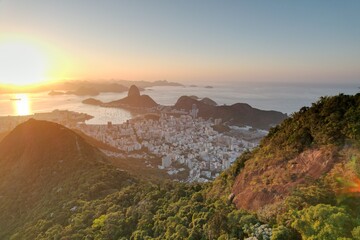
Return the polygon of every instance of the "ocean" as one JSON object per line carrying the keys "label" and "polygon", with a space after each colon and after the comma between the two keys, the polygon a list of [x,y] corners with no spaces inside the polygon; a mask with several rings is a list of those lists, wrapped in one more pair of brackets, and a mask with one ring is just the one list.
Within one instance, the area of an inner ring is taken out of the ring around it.
{"label": "ocean", "polygon": [[[191,86],[160,86],[148,88],[142,93],[151,96],[158,103],[164,105],[171,105],[175,104],[178,98],[183,95],[193,95],[201,98],[208,97],[215,101],[220,105],[224,104],[229,105],[236,103],[248,103],[253,107],[265,110],[274,110],[289,114],[297,111],[304,106],[311,106],[312,103],[318,100],[320,96],[332,96],[340,93],[351,94],[355,94],[359,92],[359,87],[354,84],[320,84],[316,85],[304,84],[286,84],[254,83],[243,83],[239,84],[227,83],[216,83],[207,88],[205,85]],[[124,122],[133,117],[129,111],[121,109],[109,108],[104,108],[82,104],[81,102],[88,97],[82,97],[70,95],[49,96],[47,91],[42,93],[20,94],[0,94],[0,116],[5,116],[28,115],[36,113],[52,111],[56,109],[73,111],[86,113],[95,117],[87,122],[89,124],[106,124],[109,120],[116,124]],[[107,102],[120,99],[126,96],[128,93],[103,93],[94,98]]]}

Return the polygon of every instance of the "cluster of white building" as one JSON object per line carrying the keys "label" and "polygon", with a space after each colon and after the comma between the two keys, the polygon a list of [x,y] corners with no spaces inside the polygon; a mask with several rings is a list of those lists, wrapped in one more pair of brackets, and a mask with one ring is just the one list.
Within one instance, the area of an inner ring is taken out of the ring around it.
{"label": "cluster of white building", "polygon": [[206,121],[200,118],[196,118],[196,110],[193,109],[191,115],[182,115],[178,117],[170,116],[166,114],[162,114],[158,120],[143,118],[134,119],[118,125],[114,125],[110,123],[107,125],[91,125],[81,124],[77,127],[85,133],[97,139],[125,152],[130,153],[139,152],[154,155],[162,159],[162,163],[159,168],[167,170],[169,174],[173,174],[183,170],[184,168],[189,170],[189,181],[205,182],[214,178],[222,171],[228,168],[233,161],[246,149],[251,149],[258,144],[222,134],[213,130],[214,121],[210,120]]}
{"label": "cluster of white building", "polygon": [[[92,137],[122,151],[122,153],[107,151],[103,151],[108,155],[114,157],[121,157],[132,156],[136,158],[160,158],[162,163],[158,167],[165,170],[171,175],[188,170],[189,176],[188,181],[205,182],[214,178],[222,171],[228,168],[245,149],[251,149],[257,146],[257,141],[253,141],[241,136],[247,135],[231,136],[216,132],[211,126],[221,124],[221,119],[209,120],[206,121],[201,118],[197,118],[198,111],[195,105],[188,114],[175,114],[179,117],[175,117],[171,114],[162,113],[160,117],[150,118],[144,117],[130,120],[125,123],[115,125],[110,122],[106,125],[89,125],[85,124],[85,120],[90,119],[89,115],[66,111],[62,111],[56,110],[50,113],[41,113],[29,116],[16,116],[0,117],[0,132],[10,131],[19,124],[26,121],[31,118],[56,122],[72,128],[77,128]],[[251,132],[246,128],[242,128],[241,131]]]}

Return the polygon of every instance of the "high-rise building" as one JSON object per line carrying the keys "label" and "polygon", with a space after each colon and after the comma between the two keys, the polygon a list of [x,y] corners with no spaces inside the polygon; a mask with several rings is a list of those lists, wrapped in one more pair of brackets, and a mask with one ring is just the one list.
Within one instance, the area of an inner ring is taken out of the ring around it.
{"label": "high-rise building", "polygon": [[192,107],[191,111],[190,109],[190,114],[194,119],[197,118],[199,110],[200,109],[198,109],[196,104],[193,104]]}
{"label": "high-rise building", "polygon": [[171,158],[168,154],[168,156],[164,156],[162,159],[162,166],[163,168],[167,168],[171,166]]}

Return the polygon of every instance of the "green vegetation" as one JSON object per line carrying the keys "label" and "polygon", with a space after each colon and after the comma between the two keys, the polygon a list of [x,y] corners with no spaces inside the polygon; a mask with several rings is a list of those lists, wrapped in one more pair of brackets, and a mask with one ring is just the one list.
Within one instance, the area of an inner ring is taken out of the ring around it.
{"label": "green vegetation", "polygon": [[196,184],[184,184],[167,182],[159,185],[144,183],[137,183],[110,194],[105,197],[94,199],[79,199],[65,203],[60,207],[52,210],[51,214],[44,214],[45,217],[29,222],[17,231],[10,239],[219,239],[237,239],[249,236],[264,235],[265,239],[269,239],[272,229],[266,228],[257,220],[255,216],[243,211],[235,209],[233,205],[229,205],[218,199],[206,199],[205,194],[208,187]]}
{"label": "green vegetation", "polygon": [[313,104],[310,108],[304,106],[299,112],[295,113],[276,127],[271,129],[267,137],[261,142],[261,149],[269,154],[281,154],[281,156],[290,158],[308,148],[323,145],[334,144],[338,146],[342,146],[347,141],[359,142],[360,138],[360,94],[353,96],[341,94],[333,97],[321,97],[319,101]]}
{"label": "green vegetation", "polygon": [[[253,237],[260,240],[311,239],[360,239],[360,151],[359,147],[360,133],[360,94],[350,96],[342,95],[322,98],[310,108],[303,108],[271,131],[258,148],[239,157],[230,169],[220,175],[214,182],[207,184],[188,184],[166,181],[147,181],[143,178],[135,177],[108,164],[96,161],[87,165],[71,165],[62,172],[56,181],[53,172],[53,165],[47,166],[48,176],[40,171],[41,181],[32,179],[37,184],[14,182],[12,187],[16,187],[19,191],[8,199],[0,198],[0,239],[54,239],[58,240],[75,239],[110,239],[131,239],[135,240],[156,239],[191,239],[195,240],[218,239],[242,239]],[[83,155],[88,152],[90,158],[93,154],[90,146],[80,142]],[[70,156],[75,159],[79,155],[68,153],[63,156]],[[251,204],[257,201],[261,203],[260,207]],[[38,199],[30,204],[29,199]],[[1,190],[7,188],[0,184]]]}
{"label": "green vegetation", "polygon": [[[332,97],[323,97],[309,108],[305,107],[276,127],[270,130],[268,136],[263,139],[259,147],[251,152],[244,153],[230,168],[214,181],[207,195],[223,197],[228,196],[231,192],[235,193],[235,203],[240,208],[244,207],[256,213],[257,218],[272,225],[273,229],[272,239],[339,239],[356,239],[359,233],[360,217],[360,179],[360,93],[354,96],[340,95]],[[254,205],[258,201],[262,204]],[[328,164],[325,168],[324,163]]]}
{"label": "green vegetation", "polygon": [[322,204],[318,204],[318,205],[303,209],[303,210],[294,212],[292,217],[293,221],[291,225],[295,229],[300,232],[304,239],[324,239],[335,240],[341,237],[351,237],[351,231],[355,224],[352,220],[351,216],[347,212],[344,208],[337,207],[329,205]]}

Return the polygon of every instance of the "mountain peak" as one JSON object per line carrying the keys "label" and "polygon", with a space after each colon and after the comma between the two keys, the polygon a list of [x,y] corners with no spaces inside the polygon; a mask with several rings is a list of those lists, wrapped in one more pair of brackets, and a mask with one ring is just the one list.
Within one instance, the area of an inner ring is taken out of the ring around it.
{"label": "mountain peak", "polygon": [[0,144],[0,168],[7,169],[10,173],[14,171],[21,172],[23,176],[28,176],[33,175],[42,169],[52,169],[58,165],[64,170],[70,170],[82,165],[93,164],[99,161],[103,161],[102,153],[91,146],[83,139],[71,130],[59,124],[51,122],[31,119],[26,122],[19,125],[9,134],[3,140]]}
{"label": "mountain peak", "polygon": [[[0,213],[5,217],[0,219],[0,239],[10,239],[9,235],[19,227],[24,225],[26,221],[31,221],[40,209],[52,209],[56,206],[65,206],[67,202],[79,199],[91,199],[102,198],[115,189],[119,189],[130,184],[131,177],[125,172],[119,171],[109,164],[105,155],[89,144],[80,136],[71,130],[59,124],[32,119],[19,125],[0,142]],[[37,237],[31,236],[22,239],[34,239]]]}
{"label": "mountain peak", "polygon": [[129,89],[128,93],[128,97],[132,97],[134,96],[139,97],[140,95],[140,91],[138,87],[134,85],[132,85]]}
{"label": "mountain peak", "polygon": [[134,108],[152,108],[157,106],[158,105],[150,96],[146,95],[140,95],[140,91],[139,88],[134,85],[133,85],[129,88],[128,95],[128,96],[119,100],[106,103],[102,106],[113,107]]}

